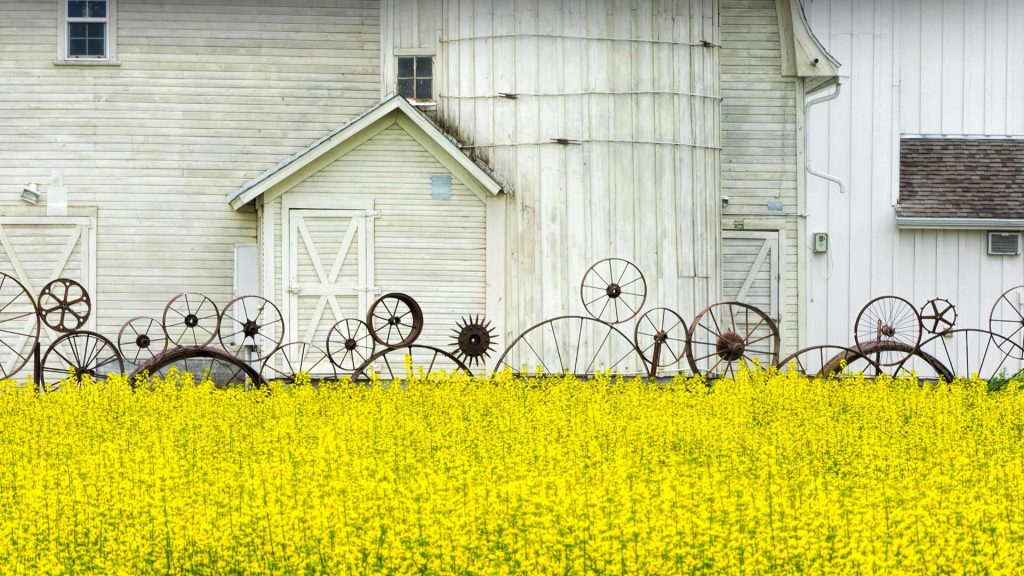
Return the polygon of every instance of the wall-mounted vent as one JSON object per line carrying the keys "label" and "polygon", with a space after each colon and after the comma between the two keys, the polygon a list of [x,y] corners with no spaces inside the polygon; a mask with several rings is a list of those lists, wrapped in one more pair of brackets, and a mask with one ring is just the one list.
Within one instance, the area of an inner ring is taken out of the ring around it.
{"label": "wall-mounted vent", "polygon": [[1021,255],[1021,233],[1013,232],[988,232],[988,254],[992,255],[1009,256]]}

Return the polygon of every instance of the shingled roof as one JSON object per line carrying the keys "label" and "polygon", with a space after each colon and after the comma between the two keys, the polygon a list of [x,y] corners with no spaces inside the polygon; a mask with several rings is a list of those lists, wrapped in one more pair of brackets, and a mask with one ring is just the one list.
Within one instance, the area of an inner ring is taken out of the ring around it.
{"label": "shingled roof", "polygon": [[904,138],[900,145],[900,197],[897,209],[898,216],[906,218],[919,218],[1024,219],[1024,139],[958,138]]}

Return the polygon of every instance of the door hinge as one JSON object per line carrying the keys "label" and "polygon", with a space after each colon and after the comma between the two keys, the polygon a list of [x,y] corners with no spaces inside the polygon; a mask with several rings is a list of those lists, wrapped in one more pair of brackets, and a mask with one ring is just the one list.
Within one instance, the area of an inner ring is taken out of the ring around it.
{"label": "door hinge", "polygon": [[364,217],[367,219],[371,219],[381,217],[381,211],[377,210],[368,210],[364,212]]}

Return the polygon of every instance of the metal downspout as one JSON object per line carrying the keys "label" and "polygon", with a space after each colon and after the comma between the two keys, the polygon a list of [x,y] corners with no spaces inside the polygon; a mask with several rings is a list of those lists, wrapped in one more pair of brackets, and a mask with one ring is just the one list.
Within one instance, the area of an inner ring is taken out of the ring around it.
{"label": "metal downspout", "polygon": [[835,85],[835,90],[830,93],[810,100],[805,103],[805,109],[804,113],[805,123],[804,135],[805,139],[804,146],[805,166],[805,170],[810,174],[824,179],[833,182],[839,186],[840,193],[845,193],[846,189],[845,183],[838,177],[814,169],[812,165],[810,151],[810,130],[808,129],[810,108],[814,105],[833,100],[839,96],[841,87],[841,78],[840,82]]}

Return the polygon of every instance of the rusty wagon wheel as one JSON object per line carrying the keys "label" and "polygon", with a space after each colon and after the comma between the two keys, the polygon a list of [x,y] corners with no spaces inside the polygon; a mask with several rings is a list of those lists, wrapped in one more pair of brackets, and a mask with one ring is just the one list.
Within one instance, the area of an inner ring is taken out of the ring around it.
{"label": "rusty wagon wheel", "polygon": [[4,273],[0,273],[0,380],[12,378],[22,369],[31,357],[39,336],[40,322],[35,299],[17,279]]}
{"label": "rusty wagon wheel", "polygon": [[215,303],[209,298],[201,294],[189,293],[184,293],[176,296],[169,301],[165,308],[162,319],[165,332],[170,343],[176,346],[189,347],[203,347],[212,342],[218,336],[219,316],[219,311]]}
{"label": "rusty wagon wheel", "polygon": [[944,333],[951,330],[955,327],[957,318],[957,312],[955,306],[948,300],[940,298],[929,300],[922,308],[920,314],[922,326],[927,333],[935,335]]}
{"label": "rusty wagon wheel", "polygon": [[42,321],[48,328],[61,333],[67,333],[77,330],[86,324],[91,314],[91,299],[85,288],[79,283],[73,280],[65,278],[59,278],[46,284],[41,291],[38,298],[38,310]]}
{"label": "rusty wagon wheel", "polygon": [[122,357],[134,366],[143,363],[164,352],[168,345],[168,339],[160,322],[154,318],[146,317],[136,317],[127,321],[119,331],[117,343]]}
{"label": "rusty wagon wheel", "polygon": [[738,302],[725,302],[712,305],[702,311],[694,320],[688,332],[688,345],[686,353],[689,365],[694,374],[701,374],[711,378],[734,376],[736,367],[741,363],[758,364],[763,367],[775,366],[778,362],[781,339],[776,323],[766,314],[756,307]]}
{"label": "rusty wagon wheel", "polygon": [[997,299],[991,310],[989,318],[989,331],[1002,336],[1002,340],[997,340],[996,344],[1005,352],[1015,359],[1024,359],[1024,309],[1020,297],[1024,290],[1024,286],[1017,286],[1006,291]]}
{"label": "rusty wagon wheel", "polygon": [[[283,317],[276,305],[264,298],[257,296],[243,296],[234,299],[228,303],[220,313],[218,323],[219,340],[223,349],[242,359],[257,362],[264,360],[280,346],[284,338],[285,325]],[[244,358],[243,353],[247,350],[255,351],[251,358]]]}
{"label": "rusty wagon wheel", "polygon": [[[895,367],[887,366],[892,370],[891,374],[898,374],[901,366],[909,360],[926,364],[937,374],[947,381],[953,379],[953,372],[942,361],[928,353],[923,351],[920,347],[894,341],[875,341],[853,349],[856,353],[867,357],[875,361],[883,373],[887,367],[884,363],[878,361],[878,358],[893,357],[903,359]],[[839,368],[839,363],[843,361],[849,362],[849,357],[841,354],[831,360],[827,366],[829,370],[835,370]]]}
{"label": "rusty wagon wheel", "polygon": [[328,357],[331,363],[343,371],[351,373],[368,360],[374,354],[376,342],[372,336],[368,325],[363,321],[356,319],[341,319],[329,331],[326,344]]}
{"label": "rusty wagon wheel", "polygon": [[86,331],[75,331],[61,336],[54,341],[47,350],[41,362],[42,391],[52,391],[58,389],[62,380],[72,377],[77,381],[80,376],[87,375],[95,379],[111,372],[124,373],[124,367],[122,359],[114,343],[98,333]]}
{"label": "rusty wagon wheel", "polygon": [[197,384],[206,380],[211,381],[215,387],[222,389],[240,387],[247,389],[251,387],[260,387],[265,384],[259,372],[248,364],[220,349],[211,347],[178,347],[170,349],[164,353],[137,367],[130,379],[133,386],[137,385],[140,378],[144,376],[166,378],[172,368],[193,375]]}
{"label": "rusty wagon wheel", "polygon": [[649,366],[631,339],[614,325],[594,318],[579,316],[563,316],[547,320],[533,326],[513,340],[497,361],[496,370],[509,369],[517,376],[553,375],[574,375],[578,377],[589,377],[598,372],[612,372],[616,374],[645,376],[649,374]]}
{"label": "rusty wagon wheel", "polygon": [[580,288],[580,295],[585,309],[589,315],[598,320],[612,324],[626,322],[639,314],[646,300],[647,290],[645,278],[637,266],[626,260],[618,258],[608,258],[593,264],[584,275]]}
{"label": "rusty wagon wheel", "polygon": [[262,362],[260,373],[265,381],[282,381],[290,384],[295,382],[298,375],[304,373],[314,382],[326,379],[332,381],[338,381],[342,375],[330,360],[327,351],[315,345],[303,342],[292,342],[280,346]]}
{"label": "rusty wagon wheel", "polygon": [[658,368],[677,364],[685,357],[687,346],[687,327],[685,321],[673,310],[666,308],[655,308],[643,314],[635,325],[633,338],[637,349],[651,368],[650,375],[657,375]]}
{"label": "rusty wagon wheel", "polygon": [[927,360],[918,355],[910,356],[896,367],[894,375],[898,376],[909,375],[911,371],[921,380],[950,382],[957,377],[970,378],[975,376],[984,381],[988,381],[1007,372],[1011,375],[1017,371],[1020,365],[1012,360],[1018,355],[1024,355],[1024,351],[1018,345],[1001,335],[990,331],[977,329],[955,329],[932,337],[922,342],[919,347],[922,353],[927,355]]}
{"label": "rusty wagon wheel", "polygon": [[460,371],[472,377],[472,371],[454,355],[442,349],[430,346],[418,345],[413,344],[399,348],[386,348],[376,353],[356,369],[351,376],[353,381],[369,379],[370,368],[379,366],[382,371],[379,376],[385,376],[390,380],[402,379],[410,375],[406,373],[406,356],[410,357],[414,377],[422,371],[423,375],[428,377],[432,374],[442,370],[448,373]]}
{"label": "rusty wagon wheel", "polygon": [[[905,299],[894,296],[882,296],[872,300],[861,309],[855,321],[854,339],[858,350],[872,349],[876,355],[875,362],[884,367],[892,367],[897,365],[911,355],[920,343],[922,336],[922,321],[915,307]],[[897,344],[890,347],[886,344]]]}
{"label": "rusty wagon wheel", "polygon": [[417,340],[423,328],[423,315],[419,304],[410,296],[400,293],[389,293],[378,298],[371,306],[367,314],[366,323],[369,327],[372,338],[378,343],[388,348],[397,348],[410,346]]}
{"label": "rusty wagon wheel", "polygon": [[494,332],[490,322],[478,315],[474,317],[463,317],[457,325],[458,329],[453,331],[454,348],[452,353],[467,365],[477,366],[486,361],[493,351],[496,341]]}
{"label": "rusty wagon wheel", "polygon": [[801,374],[812,377],[829,378],[845,374],[853,374],[860,373],[871,376],[876,376],[882,372],[881,368],[875,361],[854,349],[841,346],[829,345],[818,345],[802,349],[780,361],[778,366],[781,371],[795,370]]}

